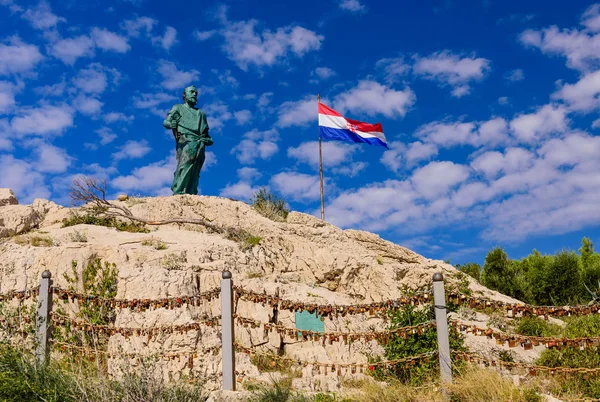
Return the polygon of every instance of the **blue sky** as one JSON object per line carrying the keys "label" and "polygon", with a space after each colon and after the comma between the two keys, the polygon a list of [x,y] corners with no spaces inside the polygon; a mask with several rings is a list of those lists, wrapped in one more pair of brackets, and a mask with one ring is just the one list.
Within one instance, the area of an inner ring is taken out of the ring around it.
{"label": "blue sky", "polygon": [[170,105],[180,102],[182,89],[190,83],[199,87],[199,107],[206,112],[214,141],[201,176],[201,194],[245,199],[262,185],[287,198],[293,209],[319,215],[319,201],[316,97],[350,118],[382,124],[391,149],[334,142],[324,142],[326,219],[342,227],[369,230],[431,258],[450,259],[453,263],[482,262],[486,251],[497,244],[505,247],[512,258],[520,258],[535,248],[548,254],[564,247],[576,249],[584,235],[600,241],[600,147],[598,110],[600,106],[600,4],[562,1],[431,0],[418,2],[389,2],[364,0],[298,1],[161,2],[149,0],[95,1],[49,1],[0,0],[0,187],[12,187],[23,204],[41,196],[68,205],[68,187],[76,175],[83,174],[107,180],[111,194],[168,195],[175,165],[173,136],[161,126]]}

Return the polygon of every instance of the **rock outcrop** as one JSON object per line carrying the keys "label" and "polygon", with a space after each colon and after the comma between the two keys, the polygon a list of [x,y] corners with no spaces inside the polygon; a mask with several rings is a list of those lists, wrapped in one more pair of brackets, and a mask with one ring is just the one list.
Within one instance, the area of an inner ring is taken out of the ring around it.
{"label": "rock outcrop", "polygon": [[[401,297],[405,288],[415,289],[430,285],[433,273],[442,271],[451,283],[458,272],[449,264],[429,259],[368,232],[341,229],[307,214],[292,212],[285,222],[275,222],[264,217],[243,202],[208,196],[174,196],[150,198],[131,198],[113,203],[129,208],[134,215],[154,221],[171,217],[205,218],[214,224],[245,231],[253,237],[252,244],[230,240],[201,226],[186,224],[172,224],[151,228],[151,233],[129,233],[102,226],[82,225],[62,228],[60,222],[75,210],[60,207],[48,201],[36,200],[32,206],[8,205],[0,207],[0,238],[39,229],[20,237],[42,234],[51,239],[51,247],[35,247],[26,242],[4,239],[0,245],[0,292],[36,286],[44,269],[51,271],[55,286],[68,287],[63,274],[71,272],[73,266],[80,270],[96,258],[116,264],[118,271],[118,299],[154,299],[177,296],[195,295],[219,286],[222,271],[231,270],[236,285],[261,293],[279,294],[281,298],[319,304],[347,304],[368,303]],[[296,338],[265,331],[261,328],[238,327],[235,340],[247,347],[257,347],[308,361],[331,362],[367,362],[368,356],[381,354],[382,350],[376,341],[326,345],[321,342],[299,342]],[[167,334],[153,337],[112,335],[108,349],[117,352],[148,354],[182,352],[220,345],[219,327],[208,327],[201,330]],[[219,299],[196,306],[188,306],[172,309],[159,308],[142,311],[119,309],[115,326],[142,328],[192,323],[204,316],[219,316],[220,310]],[[192,373],[209,377],[220,370],[220,355],[202,354],[192,369],[184,359],[160,361],[159,367],[165,379]],[[276,322],[286,327],[295,328],[295,313],[240,300],[235,307],[237,315],[261,322]],[[384,330],[386,324],[376,316],[359,314],[324,320],[325,332]],[[305,377],[295,379],[296,386],[311,389],[336,389],[339,378],[311,372],[311,366],[303,368]],[[264,378],[247,355],[238,354],[237,371],[244,377]],[[511,299],[483,287],[474,280],[468,279],[471,290],[476,294],[507,301]],[[118,371],[115,363],[110,369]]]}
{"label": "rock outcrop", "polygon": [[13,205],[17,205],[18,201],[14,193],[11,189],[4,188],[0,188],[0,206]]}

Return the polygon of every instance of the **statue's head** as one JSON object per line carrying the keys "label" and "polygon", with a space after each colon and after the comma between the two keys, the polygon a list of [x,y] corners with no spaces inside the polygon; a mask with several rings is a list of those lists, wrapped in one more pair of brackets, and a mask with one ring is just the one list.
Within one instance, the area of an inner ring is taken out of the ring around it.
{"label": "statue's head", "polygon": [[183,92],[183,101],[191,106],[195,106],[197,102],[198,91],[196,87],[192,85],[185,88]]}

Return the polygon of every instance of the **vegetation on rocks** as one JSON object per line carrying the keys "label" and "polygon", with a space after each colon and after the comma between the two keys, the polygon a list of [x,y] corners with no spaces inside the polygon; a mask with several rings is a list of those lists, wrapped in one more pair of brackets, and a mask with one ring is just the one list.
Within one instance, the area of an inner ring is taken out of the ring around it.
{"label": "vegetation on rocks", "polygon": [[277,196],[265,188],[262,188],[253,194],[250,200],[252,207],[263,216],[275,221],[285,221],[290,211],[286,201],[284,199]]}
{"label": "vegetation on rocks", "polygon": [[135,233],[149,233],[149,231],[144,224],[133,222],[126,222],[120,221],[113,217],[100,217],[89,214],[82,215],[74,214],[72,216],[63,220],[62,227],[68,227],[83,224],[110,227],[116,228],[119,231],[125,231]]}

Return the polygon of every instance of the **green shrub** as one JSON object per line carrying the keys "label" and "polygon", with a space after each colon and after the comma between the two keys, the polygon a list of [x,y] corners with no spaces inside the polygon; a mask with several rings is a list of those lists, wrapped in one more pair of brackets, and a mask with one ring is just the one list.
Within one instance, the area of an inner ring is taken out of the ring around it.
{"label": "green shrub", "polygon": [[5,402],[81,402],[113,402],[136,401],[179,402],[201,402],[207,399],[201,382],[189,384],[182,382],[168,384],[157,380],[154,374],[155,363],[143,364],[135,370],[127,369],[119,377],[118,381],[107,378],[106,373],[98,370],[97,365],[80,358],[74,366],[72,361],[52,362],[44,366],[35,365],[32,354],[26,351],[18,350],[6,343],[0,343],[0,401]]}
{"label": "green shrub", "polygon": [[[80,284],[84,294],[110,299],[115,297],[117,293],[118,272],[116,264],[102,261],[99,257],[88,263],[80,274],[77,269],[78,265],[77,261],[73,260],[71,266],[71,275],[64,273],[64,278],[69,284],[69,290],[78,291]],[[97,304],[87,300],[81,300],[77,316],[94,325],[105,325],[114,324],[116,313],[114,308],[106,304]],[[104,333],[100,334],[93,331],[71,331],[71,324],[67,322],[64,326],[58,328],[54,335],[57,339],[81,344],[88,343],[100,348],[108,343],[108,335]],[[63,308],[58,307],[58,312],[64,314]]]}
{"label": "green shrub", "polygon": [[266,188],[262,188],[254,193],[251,198],[250,201],[253,208],[262,215],[270,219],[277,221],[285,221],[289,213],[289,209],[285,200],[275,195]]}
{"label": "green shrub", "polygon": [[[548,349],[543,352],[535,364],[551,367],[573,367],[600,368],[600,349],[597,347],[588,348],[583,350],[573,347],[564,347],[560,349]],[[600,378],[592,376],[587,376],[580,374],[570,373],[562,377],[558,383],[562,391],[572,394],[580,394],[590,398],[600,398]]]}
{"label": "green shrub", "polygon": [[83,224],[109,227],[113,227],[120,231],[125,231],[135,233],[147,233],[151,232],[142,223],[126,222],[119,221],[113,217],[99,217],[92,215],[77,215],[75,214],[68,218],[63,219],[62,224],[62,228]]}
{"label": "green shrub", "polygon": [[529,317],[525,317],[519,320],[518,324],[515,330],[516,333],[521,335],[528,336],[551,337],[558,336],[562,333],[562,329],[559,325],[550,323],[541,318],[534,316]]}
{"label": "green shrub", "polygon": [[566,325],[564,329],[565,336],[570,338],[585,337],[600,337],[600,315],[596,314],[588,315],[576,317],[569,317],[565,319]]}
{"label": "green shrub", "polygon": [[54,365],[44,366],[37,366],[31,362],[31,356],[16,349],[5,343],[0,343],[0,401],[7,402],[41,401],[56,402],[75,402],[80,400],[73,391],[76,387],[73,378],[61,372]]}
{"label": "green shrub", "polygon": [[[430,328],[421,334],[411,334],[405,338],[398,336],[391,339],[384,347],[386,360],[396,360],[434,351],[438,349],[436,328]],[[381,380],[387,377],[393,377],[406,384],[420,385],[431,378],[439,375],[439,363],[437,357],[429,360],[424,360],[408,366],[401,365],[393,366],[388,369],[376,366],[371,371],[376,379]],[[417,309],[413,306],[408,305],[400,309],[390,311],[389,315],[390,321],[390,330],[408,326],[412,326],[430,321],[433,316],[433,306],[429,309]],[[452,351],[466,351],[464,344],[464,336],[455,330],[450,328],[450,347]],[[453,364],[453,369],[459,368],[461,364]],[[379,361],[376,358],[373,362]]]}
{"label": "green shrub", "polygon": [[480,265],[476,263],[471,262],[463,265],[457,264],[455,267],[466,274],[472,277],[478,281],[482,280],[481,279],[481,271],[482,269]]}

